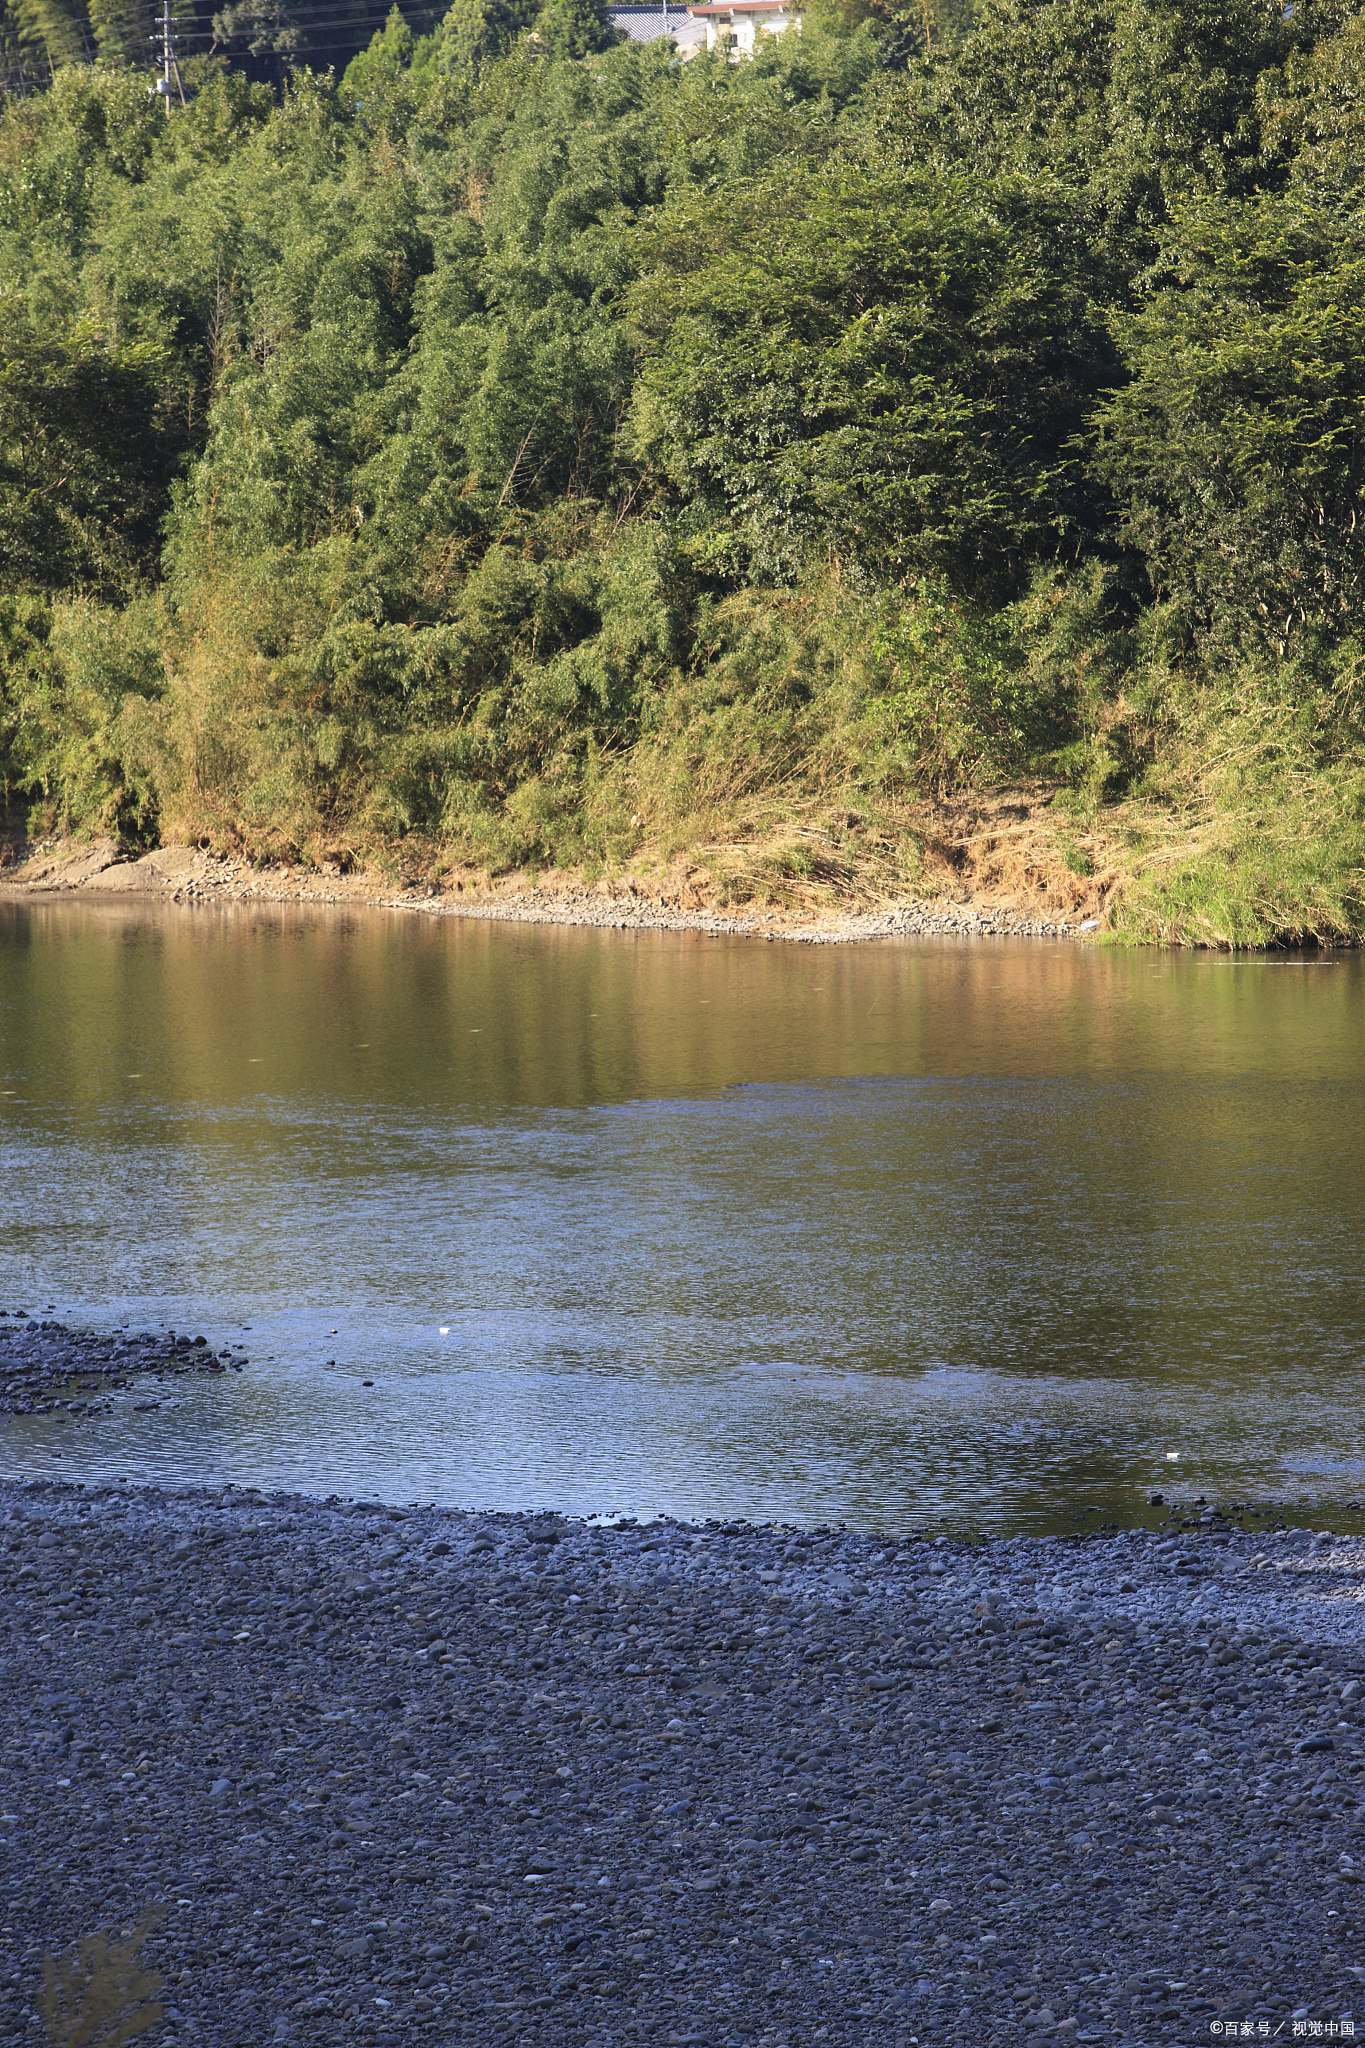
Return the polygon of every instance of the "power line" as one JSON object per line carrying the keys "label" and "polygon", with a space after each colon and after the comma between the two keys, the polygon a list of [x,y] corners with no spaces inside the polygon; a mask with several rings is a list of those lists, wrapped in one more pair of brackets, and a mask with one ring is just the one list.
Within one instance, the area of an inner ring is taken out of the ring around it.
{"label": "power line", "polygon": [[[325,20],[290,19],[274,25],[245,24],[223,36],[212,30],[187,32],[177,39],[182,44],[216,44],[226,49],[241,38],[265,32],[282,34],[295,33],[310,39],[320,31],[353,28],[369,40],[382,31],[382,25],[353,17],[335,17]],[[159,32],[146,40],[158,46],[162,39]],[[319,47],[344,47],[343,39]],[[433,10],[430,24],[434,27],[441,17]],[[429,32],[420,28],[419,33]]]}
{"label": "power line", "polygon": [[[335,6],[335,0],[314,0],[313,7],[309,6],[305,4],[277,10],[276,28],[352,26],[378,32],[385,26],[386,18],[381,19],[377,8],[365,8],[343,16],[327,11]],[[413,10],[412,15],[403,17],[410,29],[423,21],[438,22],[445,10],[438,5]],[[219,32],[211,27],[186,29],[178,32],[180,41],[218,40]],[[147,40],[157,44],[161,39],[161,31],[157,29]]]}
{"label": "power line", "polygon": [[[274,10],[278,16],[293,19],[324,13],[335,7],[336,0],[299,0],[297,5],[277,6]],[[349,20],[382,22],[386,17],[375,0],[363,0],[345,18]],[[441,13],[442,9],[438,6],[413,9],[414,14]],[[190,28],[179,32],[189,34],[201,34],[209,32],[198,28]],[[177,6],[175,10],[177,17],[184,18],[189,11]],[[153,41],[159,36],[160,30],[153,32]],[[231,7],[215,11],[229,13]],[[190,21],[197,18],[194,14],[189,14]]]}
{"label": "power line", "polygon": [[[183,43],[197,42],[218,43],[225,48],[243,37],[262,33],[261,27],[244,25],[221,37],[211,32],[202,32],[178,39]],[[263,32],[271,34],[285,34],[293,32],[307,35],[317,31],[352,26],[344,17],[335,20],[318,22],[306,27],[293,23],[284,23]],[[159,46],[160,35],[147,39]]]}

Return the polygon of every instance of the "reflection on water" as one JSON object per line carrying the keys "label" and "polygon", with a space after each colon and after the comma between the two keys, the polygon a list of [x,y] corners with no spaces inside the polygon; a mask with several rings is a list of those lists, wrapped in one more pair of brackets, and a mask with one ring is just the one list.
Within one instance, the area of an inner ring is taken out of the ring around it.
{"label": "reflection on water", "polygon": [[449,1502],[907,1525],[937,1517],[994,1528],[1064,1525],[1078,1503],[1130,1517],[1151,1487],[1312,1504],[1365,1489],[1360,962],[1241,962],[1038,946],[889,941],[845,949],[410,918],[0,905],[0,1305],[241,1337],[255,1362],[243,1379],[174,1387],[160,1408],[94,1425],[14,1418],[0,1437],[0,1471],[205,1480]]}

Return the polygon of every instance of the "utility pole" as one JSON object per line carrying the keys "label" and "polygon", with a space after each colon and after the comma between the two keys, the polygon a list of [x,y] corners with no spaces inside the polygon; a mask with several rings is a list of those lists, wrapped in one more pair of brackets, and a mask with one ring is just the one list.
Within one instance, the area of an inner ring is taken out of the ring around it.
{"label": "utility pole", "polygon": [[162,72],[151,89],[161,100],[164,116],[169,116],[173,80],[182,107],[187,104],[176,56],[171,14],[171,0],[164,0],[160,34],[162,46]]}

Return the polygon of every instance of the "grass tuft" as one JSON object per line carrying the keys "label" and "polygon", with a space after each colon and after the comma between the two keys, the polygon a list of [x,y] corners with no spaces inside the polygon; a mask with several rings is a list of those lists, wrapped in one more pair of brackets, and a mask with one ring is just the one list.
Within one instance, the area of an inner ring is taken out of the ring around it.
{"label": "grass tuft", "polygon": [[131,1932],[112,1942],[104,1929],[83,1938],[62,1958],[47,1954],[44,1964],[43,2020],[51,2048],[119,2048],[156,2024],[164,2016],[159,1994],[163,1987],[160,1975],[142,1966],[141,1951],[145,1940],[165,1916],[165,1908],[149,1907]]}
{"label": "grass tuft", "polygon": [[1188,697],[1147,780],[1150,802],[1128,806],[1143,828],[1112,923],[1119,938],[1231,949],[1355,943],[1365,931],[1365,748],[1352,711],[1324,694],[1296,691],[1287,680],[1277,698],[1236,680]]}

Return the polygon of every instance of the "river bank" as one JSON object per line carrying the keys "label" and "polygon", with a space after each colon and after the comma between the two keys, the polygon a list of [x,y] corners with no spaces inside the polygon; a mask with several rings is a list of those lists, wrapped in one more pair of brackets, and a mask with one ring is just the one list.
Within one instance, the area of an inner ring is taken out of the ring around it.
{"label": "river bank", "polygon": [[1258,2022],[1341,2021],[1359,1994],[1363,1544],[1296,1532],[1252,1535],[1212,1514],[1173,1532],[967,1545],[727,1524],[600,1527],[547,1515],[470,1514],[242,1494],[37,1485],[0,1487],[0,1688],[7,1730],[0,1829],[9,1926],[0,2015],[5,2040],[34,2040],[43,1951],[165,1903],[146,1953],[168,1985],[160,2046],[478,2044],[785,2044],[1188,2043]]}
{"label": "river bank", "polygon": [[882,870],[861,875],[854,864],[840,889],[790,884],[776,895],[751,892],[747,900],[713,870],[688,859],[637,863],[592,878],[576,871],[496,874],[475,868],[406,873],[367,868],[342,853],[314,864],[257,863],[207,847],[170,845],[134,856],[112,839],[81,842],[62,839],[15,846],[0,873],[0,900],[80,896],[146,899],[194,905],[320,905],[380,908],[494,921],[757,936],[807,943],[836,943],[891,936],[1070,938],[1097,930],[1114,888],[1113,873],[1070,874],[1052,844],[1057,828],[1020,826],[1013,808],[996,803],[991,812],[946,819],[941,856],[919,891],[889,888]]}

